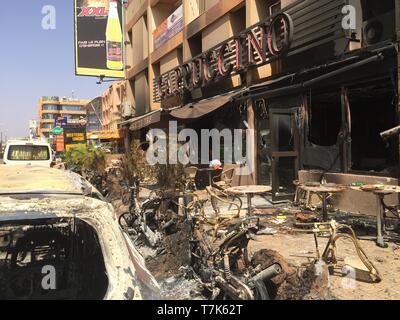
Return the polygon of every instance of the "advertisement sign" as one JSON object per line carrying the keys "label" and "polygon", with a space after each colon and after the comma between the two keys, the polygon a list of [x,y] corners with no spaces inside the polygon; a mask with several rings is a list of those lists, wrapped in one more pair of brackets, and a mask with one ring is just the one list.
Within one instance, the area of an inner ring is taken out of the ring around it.
{"label": "advertisement sign", "polygon": [[85,144],[66,144],[65,147],[65,151],[68,152],[75,148],[87,145]]}
{"label": "advertisement sign", "polygon": [[79,145],[86,145],[86,128],[81,126],[69,126],[64,129],[64,142],[66,151],[69,151],[70,149]]}
{"label": "advertisement sign", "polygon": [[69,118],[65,117],[60,116],[55,119],[55,127],[59,127],[64,128],[68,125],[68,119]]}
{"label": "advertisement sign", "polygon": [[61,135],[63,133],[63,129],[60,127],[55,127],[53,130],[54,135]]}
{"label": "advertisement sign", "polygon": [[65,150],[64,135],[60,134],[62,135],[57,135],[56,138],[56,152],[64,152]]}
{"label": "advertisement sign", "polygon": [[154,46],[156,50],[178,33],[183,29],[183,5],[182,5],[176,9],[175,12],[170,15],[164,22],[159,25],[153,33]]}
{"label": "advertisement sign", "polygon": [[123,13],[123,7],[120,0],[74,0],[75,30],[75,71],[76,75],[121,78],[125,78],[124,67],[124,35],[123,28],[124,24]]}

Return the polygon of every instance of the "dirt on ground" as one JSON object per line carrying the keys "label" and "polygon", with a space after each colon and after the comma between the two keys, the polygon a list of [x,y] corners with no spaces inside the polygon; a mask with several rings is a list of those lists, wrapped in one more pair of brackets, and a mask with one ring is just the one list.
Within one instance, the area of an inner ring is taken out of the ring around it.
{"label": "dirt on ground", "polygon": [[[385,249],[377,246],[374,241],[368,241],[364,240],[360,241],[362,247],[365,251],[382,276],[382,281],[378,283],[361,281],[349,279],[342,276],[341,270],[346,257],[357,257],[353,243],[349,240],[343,239],[338,242],[337,251],[339,263],[334,270],[334,274],[329,276],[329,286],[332,299],[357,300],[396,300],[400,299],[400,280],[398,276],[400,269],[400,246],[393,243],[389,243],[389,247]],[[255,252],[263,248],[267,247],[280,253],[289,264],[294,267],[300,267],[316,259],[316,253],[314,239],[312,235],[302,234],[279,233],[270,235],[257,236],[257,241],[250,242],[250,251]],[[327,238],[319,238],[320,248],[322,250],[326,244]]]}

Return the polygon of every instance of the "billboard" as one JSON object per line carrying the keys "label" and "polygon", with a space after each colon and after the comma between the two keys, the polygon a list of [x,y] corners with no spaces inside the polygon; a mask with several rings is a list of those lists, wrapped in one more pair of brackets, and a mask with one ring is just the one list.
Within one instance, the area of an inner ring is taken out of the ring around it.
{"label": "billboard", "polygon": [[64,152],[65,150],[65,145],[64,136],[62,133],[61,135],[57,135],[56,138],[56,152]]}
{"label": "billboard", "polygon": [[160,47],[178,33],[183,29],[183,5],[181,5],[163,22],[157,27],[153,33],[154,44],[154,48],[157,49]]}
{"label": "billboard", "polygon": [[76,75],[119,78],[125,78],[124,65],[124,29],[123,8],[122,1],[118,0],[74,0],[75,34],[75,71]]}
{"label": "billboard", "polygon": [[67,126],[68,124],[68,118],[66,117],[60,116],[55,119],[55,127],[59,127],[63,128]]}
{"label": "billboard", "polygon": [[86,128],[83,126],[69,126],[65,128],[64,129],[64,139],[65,149],[67,152],[73,148],[82,145],[86,145]]}

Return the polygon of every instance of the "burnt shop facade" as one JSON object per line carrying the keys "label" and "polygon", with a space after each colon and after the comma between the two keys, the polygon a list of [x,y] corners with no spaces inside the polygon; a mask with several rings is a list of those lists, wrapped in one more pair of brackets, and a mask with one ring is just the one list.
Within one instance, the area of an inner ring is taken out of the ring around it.
{"label": "burnt shop facade", "polygon": [[398,184],[398,138],[383,142],[378,133],[398,125],[398,60],[396,30],[398,15],[395,1],[389,1],[383,5],[375,1],[359,1],[358,30],[344,30],[341,24],[344,18],[343,9],[349,2],[341,0],[302,0],[297,1],[270,17],[174,69],[154,79],[154,100],[162,103],[160,113],[171,119],[176,119],[181,126],[197,129],[204,128],[254,128],[256,136],[255,172],[239,183],[272,184],[274,200],[292,198],[294,193],[294,180],[319,180],[323,177],[338,183],[347,183],[356,180],[371,182],[383,181]]}

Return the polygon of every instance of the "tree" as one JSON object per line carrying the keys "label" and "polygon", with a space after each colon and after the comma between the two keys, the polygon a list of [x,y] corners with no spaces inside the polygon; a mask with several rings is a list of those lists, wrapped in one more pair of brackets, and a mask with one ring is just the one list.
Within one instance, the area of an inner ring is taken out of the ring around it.
{"label": "tree", "polygon": [[83,145],[78,145],[67,152],[65,157],[65,161],[68,167],[74,168],[74,170],[79,172],[83,174],[88,171],[94,171],[98,173],[104,173],[106,165],[105,152],[101,147],[97,147],[93,142],[89,146]]}

